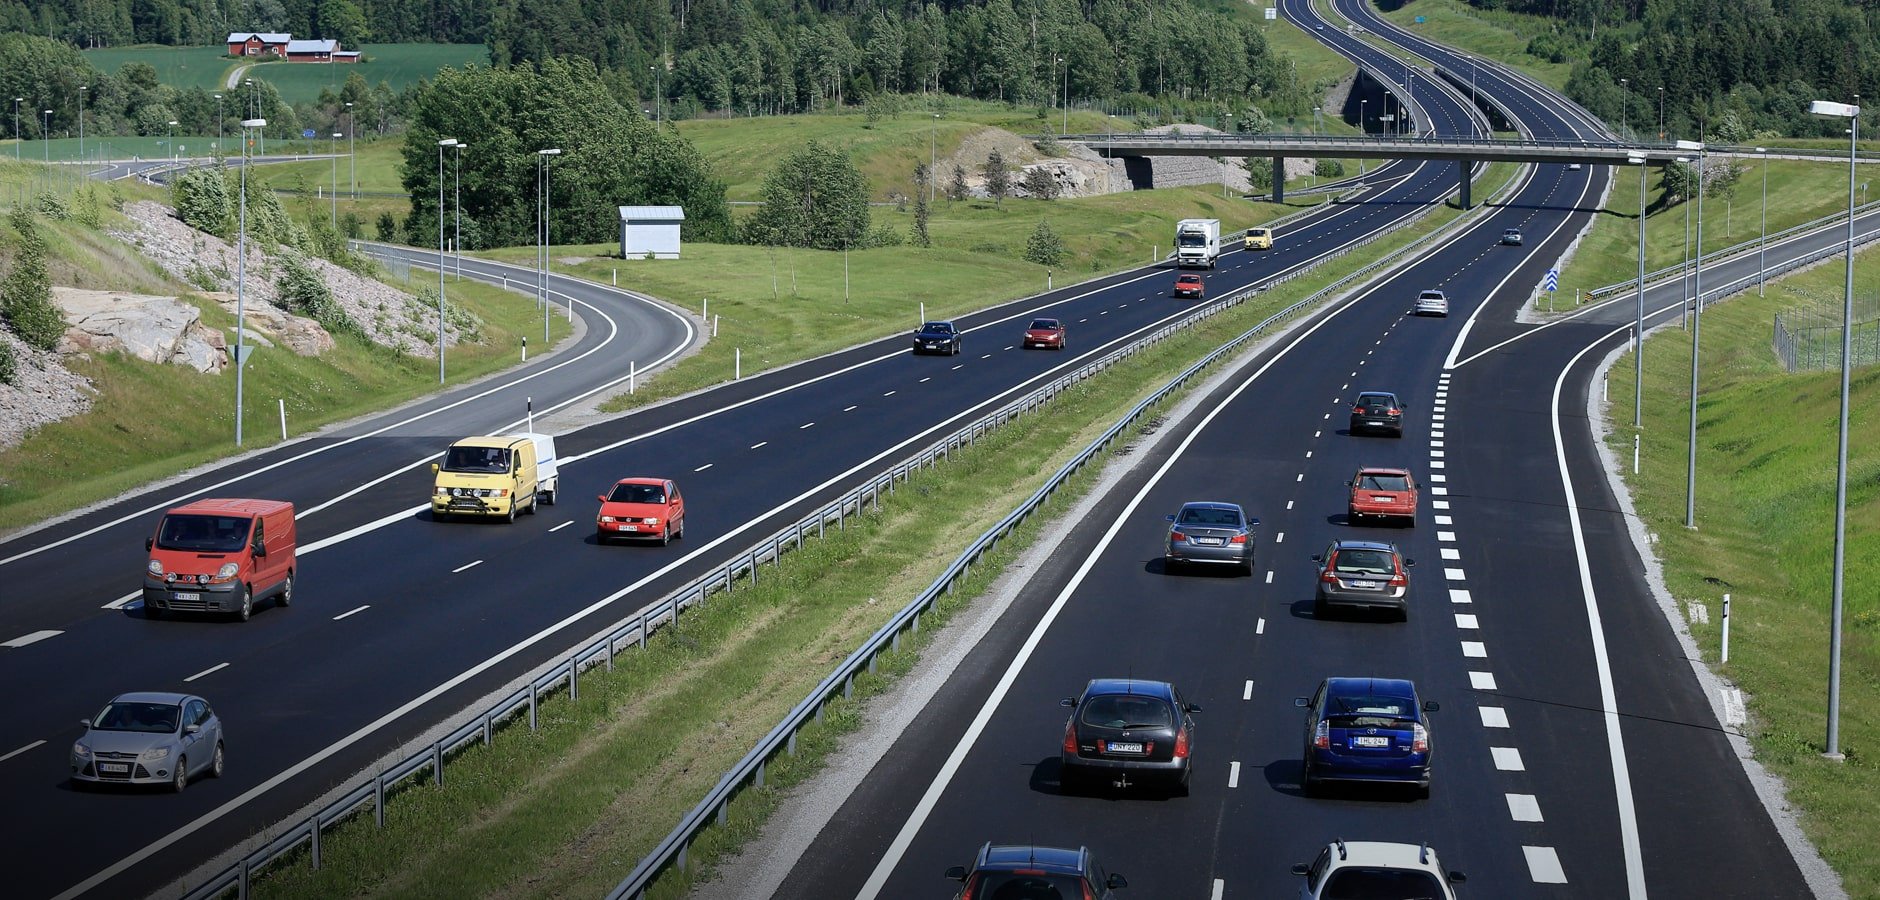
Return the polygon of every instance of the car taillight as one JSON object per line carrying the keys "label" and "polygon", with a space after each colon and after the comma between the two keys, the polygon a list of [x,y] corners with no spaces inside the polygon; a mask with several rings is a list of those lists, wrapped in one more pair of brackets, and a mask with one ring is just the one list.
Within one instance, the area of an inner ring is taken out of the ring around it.
{"label": "car taillight", "polygon": [[1315,725],[1313,744],[1316,749],[1329,749],[1330,745],[1329,728],[1328,722],[1322,720]]}
{"label": "car taillight", "polygon": [[1392,408],[1387,411],[1387,415],[1396,416],[1401,414],[1401,410],[1396,408]]}
{"label": "car taillight", "polygon": [[1243,534],[1238,534],[1230,539],[1230,544],[1245,544],[1248,540],[1248,536]]}
{"label": "car taillight", "polygon": [[1357,405],[1352,408],[1351,412],[1358,414],[1364,413],[1364,407],[1361,405]]}
{"label": "car taillight", "polygon": [[1169,539],[1173,542],[1183,542],[1187,540],[1186,534],[1177,530],[1171,530]]}
{"label": "car taillight", "polygon": [[965,886],[962,892],[959,896],[961,900],[970,900],[974,897],[978,879],[976,875],[968,878]]}
{"label": "car taillight", "polygon": [[1390,587],[1407,587],[1407,578],[1403,573],[1398,573],[1391,578],[1388,583]]}
{"label": "car taillight", "polygon": [[1083,900],[1097,900],[1097,899],[1089,882],[1080,880],[1080,886],[1082,890],[1082,894]]}
{"label": "car taillight", "polygon": [[1413,724],[1412,752],[1425,753],[1429,750],[1428,732],[1422,724]]}
{"label": "car taillight", "polygon": [[1189,734],[1185,728],[1178,730],[1172,756],[1177,759],[1187,758],[1189,751]]}
{"label": "car taillight", "polygon": [[1327,584],[1334,584],[1338,583],[1338,579],[1334,570],[1328,565],[1327,569],[1321,574],[1320,581]]}
{"label": "car taillight", "polygon": [[1078,746],[1073,723],[1067,722],[1062,742],[1062,748],[1064,753],[1075,755],[1078,750]]}

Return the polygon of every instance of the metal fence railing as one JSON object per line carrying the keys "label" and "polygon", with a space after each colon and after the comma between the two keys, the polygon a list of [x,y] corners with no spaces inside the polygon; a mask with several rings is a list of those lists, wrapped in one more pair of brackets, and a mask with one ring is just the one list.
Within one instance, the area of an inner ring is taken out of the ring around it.
{"label": "metal fence railing", "polygon": [[[746,786],[763,786],[768,764],[779,754],[794,755],[800,730],[821,719],[825,706],[839,694],[851,696],[858,676],[876,671],[881,655],[898,651],[903,635],[918,632],[921,617],[972,572],[972,566],[1041,508],[1085,466],[1096,459],[1140,419],[1215,364],[1267,332],[1362,280],[1375,278],[1491,210],[1486,203],[1477,212],[1458,217],[1422,240],[1392,252],[1371,266],[1345,276],[1281,310],[1210,352],[1133,408],[1059,470],[1029,498],[965,549],[940,576],[852,653],[726,774],[610,895],[608,900],[641,900],[657,878],[671,866],[685,867],[690,844],[702,829],[727,821],[730,804]],[[1090,372],[1106,367],[1211,315],[1271,287],[1273,282],[1250,287],[1152,334],[1089,365]],[[1397,229],[1401,224],[1333,255],[1342,255]],[[1068,387],[1076,373],[1058,380]],[[1057,382],[1040,390],[1057,392]],[[1498,194],[1513,189],[1512,179]]]}
{"label": "metal fence railing", "polygon": [[[1847,211],[1841,211],[1768,234],[1766,242],[1775,242],[1838,222],[1846,222]],[[1701,262],[1709,265],[1749,252],[1757,251],[1765,242],[1765,238],[1760,237],[1704,253]],[[1646,274],[1647,285],[1673,277],[1685,277],[1692,267],[1690,261],[1663,267]],[[1616,292],[1635,289],[1639,280],[1634,278],[1587,290],[1586,295],[1588,301],[1598,300]],[[1858,217],[1880,208],[1880,200],[1869,204],[1855,207],[1854,214]]]}
{"label": "metal fence railing", "polygon": [[[1779,312],[1774,315],[1773,348],[1788,372],[1839,369],[1842,357],[1842,326],[1838,324],[1797,324],[1791,314]],[[1855,368],[1880,362],[1880,321],[1853,323],[1850,338],[1850,362]]]}

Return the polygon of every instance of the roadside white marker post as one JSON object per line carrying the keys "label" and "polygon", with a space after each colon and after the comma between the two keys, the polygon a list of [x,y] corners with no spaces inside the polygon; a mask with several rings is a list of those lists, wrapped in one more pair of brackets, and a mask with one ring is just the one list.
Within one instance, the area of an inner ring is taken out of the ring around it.
{"label": "roadside white marker post", "polygon": [[741,380],[741,348],[734,348],[734,380]]}
{"label": "roadside white marker post", "polygon": [[702,298],[702,318],[706,320],[710,320],[709,305],[709,297],[705,298]]}
{"label": "roadside white marker post", "polygon": [[612,269],[612,286],[617,287],[618,281],[618,272],[617,267]]}
{"label": "roadside white marker post", "polygon": [[1047,269],[1047,291],[1052,290],[1052,273]]}
{"label": "roadside white marker post", "polygon": [[534,432],[533,421],[532,396],[525,397],[526,411],[527,430],[530,434]]}
{"label": "roadside white marker post", "polygon": [[715,337],[718,335],[719,325],[718,317],[714,316],[712,320],[712,336]]}
{"label": "roadside white marker post", "polygon": [[1721,663],[1727,663],[1729,658],[1730,613],[1731,595],[1726,592],[1723,597],[1721,632]]}
{"label": "roadside white marker post", "polygon": [[629,394],[636,392],[637,376],[637,360],[630,360],[629,383]]}
{"label": "roadside white marker post", "polygon": [[288,436],[285,413],[284,398],[279,398],[277,402],[279,406],[281,431],[283,441],[287,440]]}
{"label": "roadside white marker post", "polygon": [[919,322],[917,322],[917,326],[924,324],[926,320],[924,306],[924,301],[919,304],[920,308]]}
{"label": "roadside white marker post", "polygon": [[521,350],[521,361],[526,363],[527,357],[527,338],[525,335],[522,339]]}
{"label": "roadside white marker post", "polygon": [[1640,436],[1635,433],[1634,440],[1633,468],[1635,475],[1639,473],[1640,465]]}

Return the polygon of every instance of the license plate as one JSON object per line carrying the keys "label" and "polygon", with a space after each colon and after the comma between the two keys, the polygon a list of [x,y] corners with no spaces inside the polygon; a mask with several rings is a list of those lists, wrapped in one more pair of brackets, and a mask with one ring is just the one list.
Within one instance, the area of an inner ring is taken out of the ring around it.
{"label": "license plate", "polygon": [[122,774],[130,772],[129,764],[125,763],[99,763],[99,771],[104,772]]}
{"label": "license plate", "polygon": [[1385,748],[1390,746],[1390,738],[1382,736],[1354,736],[1351,744],[1356,747],[1373,748]]}
{"label": "license plate", "polygon": [[1106,745],[1109,752],[1116,753],[1142,753],[1144,748],[1143,744],[1139,742],[1111,742]]}
{"label": "license plate", "polygon": [[634,532],[639,530],[637,525],[621,525],[621,530],[625,531]]}
{"label": "license plate", "polygon": [[200,601],[201,597],[200,593],[196,592],[173,592],[173,599],[180,601],[192,601],[190,602]]}
{"label": "license plate", "polygon": [[1223,540],[1219,538],[1208,538],[1203,537],[1194,539],[1197,544],[1209,546],[1217,546],[1222,544]]}
{"label": "license plate", "polygon": [[1365,590],[1375,590],[1380,587],[1380,583],[1375,581],[1350,581],[1348,583],[1351,588]]}
{"label": "license plate", "polygon": [[1396,498],[1389,496],[1381,496],[1373,495],[1371,499],[1376,502],[1394,502]]}

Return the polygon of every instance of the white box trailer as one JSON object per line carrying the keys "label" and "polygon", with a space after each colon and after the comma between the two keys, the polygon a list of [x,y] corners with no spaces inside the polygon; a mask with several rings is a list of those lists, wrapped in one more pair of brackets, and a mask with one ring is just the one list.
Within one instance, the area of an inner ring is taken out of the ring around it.
{"label": "white box trailer", "polygon": [[1216,219],[1184,219],[1177,223],[1175,246],[1177,266],[1181,268],[1200,267],[1215,268],[1220,252],[1220,221]]}

